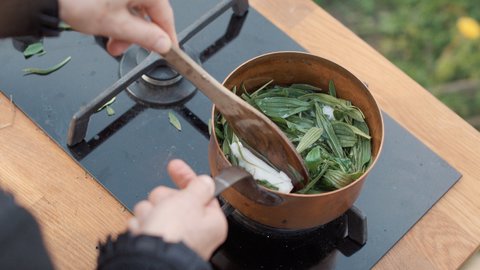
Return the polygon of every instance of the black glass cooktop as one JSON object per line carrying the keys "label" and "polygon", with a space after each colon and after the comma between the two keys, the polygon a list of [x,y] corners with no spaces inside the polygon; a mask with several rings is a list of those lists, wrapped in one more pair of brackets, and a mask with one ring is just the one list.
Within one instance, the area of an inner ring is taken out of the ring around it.
{"label": "black glass cooktop", "polygon": [[[115,114],[109,117],[105,111],[98,112],[91,118],[83,147],[70,148],[66,145],[68,125],[73,114],[119,78],[119,60],[111,57],[98,45],[93,37],[73,32],[64,32],[59,38],[43,39],[46,55],[25,59],[9,39],[0,41],[0,88],[5,95],[12,96],[13,101],[53,139],[75,159],[128,208],[147,196],[149,190],[158,185],[173,186],[164,168],[170,159],[177,158],[185,159],[198,173],[209,173],[207,153],[208,135],[207,123],[210,116],[211,103],[200,91],[184,104],[156,109],[138,105],[123,91],[112,105]],[[353,253],[340,253],[335,245],[329,252],[309,252],[309,259],[295,257],[294,247],[288,262],[280,260],[275,263],[276,252],[269,237],[246,232],[231,221],[229,238],[214,258],[215,266],[221,269],[316,269],[328,267],[339,269],[366,269],[373,266],[424,214],[461,176],[456,171],[388,116],[385,114],[385,142],[383,152],[378,163],[369,176],[356,205],[368,219],[368,242]],[[251,8],[238,36],[230,42],[224,35],[232,16],[230,9],[184,44],[198,53],[210,48],[204,56],[204,68],[221,81],[236,67],[251,58],[267,52],[304,49]],[[176,17],[176,25],[179,33],[220,2],[211,0],[172,1]],[[28,67],[47,67],[57,63],[69,55],[73,60],[60,70],[47,76],[23,75],[22,69]],[[262,242],[266,248],[261,252],[242,248],[244,244],[237,242],[238,237]],[[181,132],[169,123],[169,111],[178,117],[182,127]],[[338,234],[344,221],[338,220],[329,225],[328,229]],[[327,248],[329,241],[319,240],[315,246]],[[241,249],[243,253],[233,257],[228,251]],[[211,49],[224,46],[221,50],[213,54]],[[298,234],[293,239],[304,239],[306,235]],[[288,245],[281,252],[290,253]]]}

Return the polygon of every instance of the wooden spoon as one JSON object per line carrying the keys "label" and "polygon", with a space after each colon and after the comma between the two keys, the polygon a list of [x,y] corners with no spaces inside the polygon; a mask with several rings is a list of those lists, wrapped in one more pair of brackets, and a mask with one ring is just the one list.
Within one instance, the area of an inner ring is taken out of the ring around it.
{"label": "wooden spoon", "polygon": [[216,108],[220,111],[234,131],[236,135],[250,147],[259,153],[278,169],[287,174],[292,180],[295,190],[301,189],[308,182],[308,173],[302,159],[295,149],[293,145],[277,126],[267,117],[222,85],[177,46],[172,46],[168,52],[162,55],[169,65],[191,82],[199,89],[215,104]]}

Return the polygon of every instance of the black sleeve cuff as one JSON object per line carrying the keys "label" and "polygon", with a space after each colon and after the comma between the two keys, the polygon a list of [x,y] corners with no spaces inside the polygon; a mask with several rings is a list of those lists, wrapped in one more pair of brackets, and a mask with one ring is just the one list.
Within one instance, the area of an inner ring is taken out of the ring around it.
{"label": "black sleeve cuff", "polygon": [[57,36],[60,32],[58,27],[59,21],[59,9],[57,0],[2,0],[0,3],[0,37],[5,37],[24,36],[28,35],[35,36]]}
{"label": "black sleeve cuff", "polygon": [[113,240],[109,237],[105,243],[100,245],[100,254],[98,258],[98,269],[104,270],[119,269],[125,269],[152,270],[156,269],[169,270],[196,270],[211,269],[210,264],[202,259],[201,257],[182,243],[168,243],[159,237],[143,235],[134,236],[127,232],[119,235],[117,239]]}
{"label": "black sleeve cuff", "polygon": [[13,197],[5,193],[0,188],[0,269],[53,269],[53,266],[49,258],[43,242],[39,227],[32,215],[23,208],[15,204]]}

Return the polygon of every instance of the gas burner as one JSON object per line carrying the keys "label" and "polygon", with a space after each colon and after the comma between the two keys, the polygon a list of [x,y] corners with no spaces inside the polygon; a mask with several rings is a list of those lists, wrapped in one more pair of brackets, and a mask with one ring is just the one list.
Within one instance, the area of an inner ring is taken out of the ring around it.
{"label": "gas burner", "polygon": [[[175,105],[181,106],[193,96],[196,91],[195,87],[167,65],[165,61],[158,54],[147,51],[137,46],[128,50],[120,62],[120,79],[101,93],[89,103],[72,116],[67,137],[67,145],[71,147],[85,142],[84,138],[87,132],[90,116],[106,103],[125,89],[129,96],[140,105],[155,108]],[[224,0],[211,9],[195,22],[178,34],[180,46],[194,59],[198,62],[205,62],[214,54],[238,36],[248,13],[248,0]],[[234,10],[225,34],[197,55],[184,44],[210,23],[230,8]],[[110,131],[104,129],[105,134],[113,135]],[[98,146],[98,142],[90,145]],[[105,43],[99,42],[102,47]],[[101,141],[104,140],[97,134]],[[89,151],[94,150],[90,146]]]}
{"label": "gas burner", "polygon": [[[235,209],[227,215],[229,227],[229,232],[227,240],[217,251],[211,259],[212,264],[218,269],[330,269],[335,263],[335,258],[339,252],[348,257],[360,250],[367,241],[367,222],[366,217],[357,207],[352,207],[343,215],[327,224],[312,228],[297,230],[288,230],[274,228],[260,224],[244,216]],[[251,256],[255,253],[259,256]]]}
{"label": "gas burner", "polygon": [[[168,64],[161,58],[156,65],[149,71],[144,74],[136,81],[126,88],[127,92],[131,98],[140,103],[152,107],[160,107],[172,105],[188,101],[196,92],[195,86],[185,79],[177,72],[168,66]],[[126,51],[120,62],[120,76],[123,77],[130,71],[143,62],[148,56],[150,52],[138,46],[133,46]],[[194,51],[187,46],[184,46],[183,49],[190,57],[200,64],[200,59]]]}

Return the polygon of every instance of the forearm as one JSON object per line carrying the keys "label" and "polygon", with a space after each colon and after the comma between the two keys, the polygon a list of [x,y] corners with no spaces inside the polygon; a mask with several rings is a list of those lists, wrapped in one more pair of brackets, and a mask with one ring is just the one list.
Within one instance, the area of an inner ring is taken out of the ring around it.
{"label": "forearm", "polygon": [[53,36],[58,34],[58,29],[57,27],[59,22],[58,15],[58,4],[57,0],[0,0],[0,37],[23,36],[29,35],[38,36]]}

